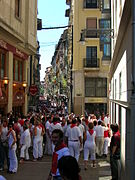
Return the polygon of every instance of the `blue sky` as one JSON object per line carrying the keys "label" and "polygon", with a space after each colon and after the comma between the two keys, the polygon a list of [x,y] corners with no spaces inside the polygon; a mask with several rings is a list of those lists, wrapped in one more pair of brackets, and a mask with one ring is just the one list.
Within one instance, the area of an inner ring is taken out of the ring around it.
{"label": "blue sky", "polygon": [[[42,20],[42,26],[45,27],[54,27],[68,25],[68,19],[69,18],[65,17],[65,10],[69,8],[70,7],[66,5],[66,0],[38,0],[38,18],[41,18]],[[40,52],[41,56],[40,61],[41,66],[40,77],[41,75],[40,80],[42,81],[45,75],[46,66],[47,67],[51,65],[51,63],[50,65],[55,49],[55,47],[60,37],[64,30],[65,29],[59,29],[55,30],[44,30],[38,31],[38,40],[40,43]]]}

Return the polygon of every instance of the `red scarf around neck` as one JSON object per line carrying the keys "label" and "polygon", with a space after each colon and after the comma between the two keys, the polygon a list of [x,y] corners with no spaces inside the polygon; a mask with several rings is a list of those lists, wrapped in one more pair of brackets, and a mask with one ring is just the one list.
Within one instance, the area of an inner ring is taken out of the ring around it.
{"label": "red scarf around neck", "polygon": [[63,147],[68,147],[62,142],[61,144],[56,147],[55,148],[55,152],[59,150],[65,148]]}
{"label": "red scarf around neck", "polygon": [[90,135],[92,135],[94,132],[94,130],[92,129],[89,130]]}
{"label": "red scarf around neck", "polygon": [[73,128],[78,125],[74,124],[71,124],[71,126],[69,127]]}
{"label": "red scarf around neck", "polygon": [[53,122],[54,126],[55,125],[59,122]]}

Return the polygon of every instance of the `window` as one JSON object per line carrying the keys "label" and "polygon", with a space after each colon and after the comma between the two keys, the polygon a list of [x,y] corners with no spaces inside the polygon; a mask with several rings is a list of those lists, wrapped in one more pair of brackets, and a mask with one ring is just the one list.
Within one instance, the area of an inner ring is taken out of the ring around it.
{"label": "window", "polygon": [[86,36],[87,38],[92,37],[97,37],[97,33],[93,31],[93,32],[89,30],[96,29],[97,29],[97,19],[95,18],[87,18],[86,23],[86,27],[87,31]]}
{"label": "window", "polygon": [[15,0],[15,16],[18,18],[20,18],[20,4],[21,6],[20,1],[22,0]]}
{"label": "window", "polygon": [[85,81],[85,96],[88,97],[107,97],[107,78],[86,78]]}
{"label": "window", "polygon": [[111,57],[111,23],[110,19],[102,19],[99,21],[100,27],[100,29],[104,29],[108,31],[105,32],[107,32],[106,34],[104,33],[100,35],[100,42],[103,46],[103,60],[106,59],[104,60],[109,59],[110,61]]}
{"label": "window", "polygon": [[96,46],[92,47],[91,46],[87,46],[86,49],[86,63],[85,61],[86,67],[97,67],[97,47]]}
{"label": "window", "polygon": [[85,0],[86,2],[86,8],[97,8],[97,0]]}
{"label": "window", "polygon": [[87,46],[86,49],[86,58],[91,59],[95,58],[96,56],[97,58],[97,47],[96,46],[90,47],[92,46]]}
{"label": "window", "polygon": [[22,82],[23,80],[23,62],[16,59],[14,59],[13,73],[14,82],[15,81],[17,81]]}
{"label": "window", "polygon": [[6,69],[5,71],[6,67],[5,69],[6,65],[6,55],[4,51],[0,52],[0,78],[3,79],[6,74]]}
{"label": "window", "polygon": [[110,9],[110,0],[103,0],[103,12],[107,12],[110,11],[111,7]]}

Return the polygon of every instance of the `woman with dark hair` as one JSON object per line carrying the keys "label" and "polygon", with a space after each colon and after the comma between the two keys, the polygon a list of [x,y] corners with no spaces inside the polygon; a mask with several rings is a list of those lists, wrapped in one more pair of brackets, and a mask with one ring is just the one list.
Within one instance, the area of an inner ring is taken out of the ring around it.
{"label": "woman with dark hair", "polygon": [[58,164],[59,171],[63,180],[80,180],[82,179],[80,175],[79,176],[80,169],[78,164],[76,158],[75,158],[71,156],[63,156],[63,157],[59,159]]}
{"label": "woman with dark hair", "polygon": [[18,163],[16,153],[16,147],[17,149],[16,140],[16,135],[14,130],[13,129],[13,123],[9,123],[9,130],[7,134],[8,139],[9,153],[9,158],[10,162],[9,169],[9,173],[16,173],[18,168]]}
{"label": "woman with dark hair", "polygon": [[96,131],[93,130],[94,124],[91,122],[88,124],[89,130],[87,130],[85,135],[84,138],[85,141],[84,146],[84,158],[85,170],[86,170],[88,169],[87,164],[88,164],[89,154],[91,157],[91,159],[93,163],[93,167],[95,167],[96,153],[96,141],[95,143],[96,139]]}

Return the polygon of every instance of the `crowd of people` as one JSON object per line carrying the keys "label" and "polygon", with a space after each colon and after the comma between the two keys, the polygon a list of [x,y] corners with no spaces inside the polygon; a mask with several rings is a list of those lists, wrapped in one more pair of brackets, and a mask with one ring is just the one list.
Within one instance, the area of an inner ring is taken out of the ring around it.
{"label": "crowd of people", "polygon": [[[0,115],[0,171],[4,171],[7,165],[7,172],[12,174],[17,172],[18,167],[18,163],[22,163],[25,161],[33,160],[33,162],[41,160],[44,154],[52,156],[53,160],[52,167],[48,177],[48,180],[53,176],[53,179],[61,179],[62,174],[66,170],[62,169],[57,169],[63,167],[62,163],[66,161],[71,161],[71,158],[77,165],[81,154],[83,154],[84,162],[84,169],[87,170],[88,166],[89,156],[91,160],[93,168],[96,168],[96,158],[106,158],[108,154],[108,146],[110,146],[110,157],[112,176],[113,179],[117,178],[118,175],[117,170],[117,161],[120,157],[120,134],[118,129],[118,125],[110,125],[110,121],[109,114],[104,115],[104,113],[98,116],[96,116],[93,114],[77,116],[73,113],[69,114],[62,114],[62,111],[50,111],[46,113],[44,112],[32,112],[28,113],[26,117],[18,113],[15,117],[13,113],[9,113],[5,116]],[[60,159],[64,156],[66,156],[69,158],[63,160]],[[76,180],[82,179],[78,174]],[[79,174],[79,166],[77,171]],[[72,158],[74,156],[74,161]]]}

